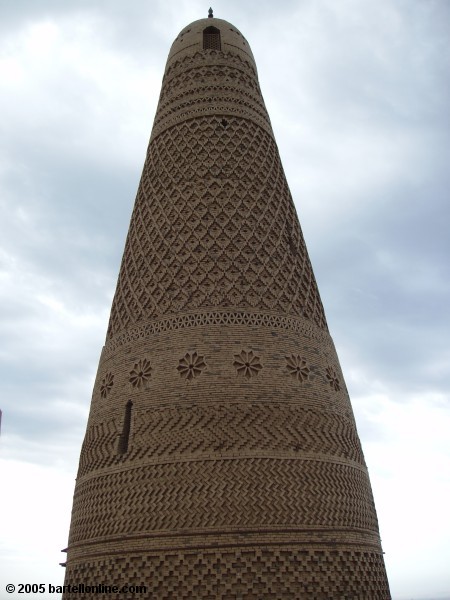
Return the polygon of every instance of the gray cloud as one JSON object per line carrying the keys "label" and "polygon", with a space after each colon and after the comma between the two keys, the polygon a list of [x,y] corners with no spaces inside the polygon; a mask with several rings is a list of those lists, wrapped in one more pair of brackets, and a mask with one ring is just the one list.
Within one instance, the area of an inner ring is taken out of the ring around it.
{"label": "gray cloud", "polygon": [[[235,23],[250,42],[259,70],[261,85],[312,260],[327,315],[355,409],[362,440],[377,474],[385,468],[376,458],[388,447],[401,458],[406,442],[390,421],[418,413],[416,424],[425,415],[448,415],[449,238],[448,233],[449,146],[449,3],[442,1],[421,1],[291,0],[278,7],[268,0],[243,4],[233,0],[213,6],[216,15]],[[74,475],[129,220],[159,94],[164,64],[171,42],[186,23],[207,15],[199,1],[155,2],[107,0],[71,3],[15,1],[2,6],[0,53],[0,209],[0,369],[4,457],[30,463],[61,465]],[[413,594],[405,578],[398,580],[393,567],[395,592]],[[442,436],[442,453],[426,455],[435,462],[449,453]],[[436,477],[427,483],[439,494],[443,485]],[[422,443],[434,449],[431,426]],[[435,589],[447,581],[442,573]]]}

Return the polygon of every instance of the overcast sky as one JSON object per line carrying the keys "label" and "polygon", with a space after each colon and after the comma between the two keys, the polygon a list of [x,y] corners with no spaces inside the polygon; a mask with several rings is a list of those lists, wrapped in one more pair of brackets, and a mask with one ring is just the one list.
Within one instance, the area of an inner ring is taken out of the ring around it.
{"label": "overcast sky", "polygon": [[[450,349],[449,185],[450,175],[450,2],[446,0],[217,0],[213,14],[232,22],[247,37],[256,59],[261,86],[312,261],[330,327],[350,393],[373,487],[393,600],[450,597]],[[74,480],[94,382],[130,217],[158,99],[165,62],[172,41],[189,22],[207,16],[208,4],[193,0],[0,0],[0,407],[3,411],[0,468],[1,486],[0,599],[17,597],[4,591],[6,583],[63,583],[60,552],[67,544]]]}

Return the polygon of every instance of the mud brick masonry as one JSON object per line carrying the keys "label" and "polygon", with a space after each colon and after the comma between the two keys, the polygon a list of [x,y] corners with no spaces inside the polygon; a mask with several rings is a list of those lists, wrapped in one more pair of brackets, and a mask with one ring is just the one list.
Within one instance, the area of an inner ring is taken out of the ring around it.
{"label": "mud brick masonry", "polygon": [[[86,434],[81,453],[71,521],[65,585],[147,585],[147,599],[243,599],[386,600],[390,598],[371,487],[349,399],[298,220],[258,82],[256,65],[248,42],[231,23],[211,16],[188,25],[174,41],[167,61],[159,103],[129,229],[107,333],[94,388]],[[66,592],[65,600],[79,598]]]}

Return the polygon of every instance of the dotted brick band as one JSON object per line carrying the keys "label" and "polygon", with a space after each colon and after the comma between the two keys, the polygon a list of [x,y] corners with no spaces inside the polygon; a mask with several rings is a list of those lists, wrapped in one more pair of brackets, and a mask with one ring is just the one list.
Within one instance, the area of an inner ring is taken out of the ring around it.
{"label": "dotted brick band", "polygon": [[306,319],[260,313],[253,313],[241,311],[212,311],[189,314],[152,321],[138,327],[133,327],[117,334],[108,339],[104,347],[104,356],[108,356],[120,347],[131,342],[144,339],[154,334],[186,328],[215,325],[243,325],[251,327],[265,327],[273,329],[282,329],[303,334],[322,343],[330,343],[331,338],[328,333]]}

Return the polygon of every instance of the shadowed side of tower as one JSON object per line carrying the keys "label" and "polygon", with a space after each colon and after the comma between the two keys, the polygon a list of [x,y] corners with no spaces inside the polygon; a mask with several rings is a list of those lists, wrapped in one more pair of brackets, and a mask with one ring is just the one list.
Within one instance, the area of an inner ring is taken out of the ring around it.
{"label": "shadowed side of tower", "polygon": [[181,32],[171,48],[163,80],[161,94],[132,217],[94,390],[86,435],[81,454],[70,529],[66,584],[146,585],[148,598],[343,599],[390,599],[370,484],[344,380],[328,329],[314,276],[258,83],[256,66],[248,43],[236,28],[224,20],[209,18],[192,23]]}

